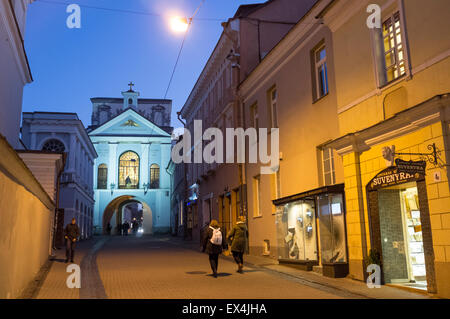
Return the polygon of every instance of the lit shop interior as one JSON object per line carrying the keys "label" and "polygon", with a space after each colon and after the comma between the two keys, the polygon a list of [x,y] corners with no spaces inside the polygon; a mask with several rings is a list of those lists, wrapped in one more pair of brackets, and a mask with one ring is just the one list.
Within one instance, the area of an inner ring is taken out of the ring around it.
{"label": "lit shop interior", "polygon": [[384,188],[378,191],[378,198],[381,242],[384,279],[386,283],[399,284],[421,289],[427,289],[425,260],[418,192],[415,181],[410,183],[398,185],[388,188]]}
{"label": "lit shop interior", "polygon": [[326,276],[335,277],[345,277],[348,273],[347,247],[346,243],[345,212],[343,185],[338,185],[334,187],[326,187],[312,191],[280,199],[274,201],[277,208],[276,220],[277,226],[278,258],[280,263],[287,264],[305,270],[314,270],[322,273]]}

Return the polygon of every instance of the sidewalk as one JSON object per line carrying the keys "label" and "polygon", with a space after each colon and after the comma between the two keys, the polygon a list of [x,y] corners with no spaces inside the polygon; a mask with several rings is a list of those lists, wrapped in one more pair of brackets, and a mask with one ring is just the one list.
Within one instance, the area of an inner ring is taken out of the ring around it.
{"label": "sidewalk", "polygon": [[[304,283],[317,287],[321,286],[326,289],[332,289],[340,291],[345,294],[357,295],[361,298],[378,299],[422,299],[437,298],[425,291],[422,293],[409,291],[399,288],[382,285],[381,288],[368,288],[364,282],[359,281],[348,278],[332,278],[326,277],[312,271],[305,271],[279,264],[278,261],[267,257],[248,255],[244,255],[244,266],[252,268],[262,268],[270,272],[289,277],[299,279]],[[170,240],[182,245],[186,248],[199,251],[200,243],[189,241],[185,241],[181,238],[173,237]],[[227,256],[222,253],[221,257],[229,260],[233,260],[232,256]]]}
{"label": "sidewalk", "polygon": [[[50,268],[47,273],[36,286],[32,295],[27,296],[28,298],[39,299],[80,299],[80,289],[69,289],[66,284],[66,280],[70,274],[66,272],[67,267],[70,263],[65,264],[65,248],[63,247],[60,249],[56,250],[54,259],[50,261],[51,263]],[[98,241],[102,237],[95,237],[88,240],[82,241],[78,243],[75,252],[74,264],[80,265],[83,259]]]}

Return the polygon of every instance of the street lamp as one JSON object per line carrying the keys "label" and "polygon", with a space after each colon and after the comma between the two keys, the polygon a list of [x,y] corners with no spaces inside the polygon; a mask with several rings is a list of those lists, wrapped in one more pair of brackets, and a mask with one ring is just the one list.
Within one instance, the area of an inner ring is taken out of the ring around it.
{"label": "street lamp", "polygon": [[176,32],[177,33],[185,33],[188,29],[190,22],[191,19],[188,20],[186,17],[172,17],[170,20],[170,24],[172,31]]}

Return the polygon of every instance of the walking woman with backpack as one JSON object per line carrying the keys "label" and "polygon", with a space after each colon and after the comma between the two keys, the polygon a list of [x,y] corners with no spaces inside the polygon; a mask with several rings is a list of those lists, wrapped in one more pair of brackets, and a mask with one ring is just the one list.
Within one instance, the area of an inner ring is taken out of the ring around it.
{"label": "walking woman with backpack", "polygon": [[231,242],[231,250],[233,257],[235,261],[238,266],[237,272],[242,273],[243,271],[243,255],[246,249],[248,236],[248,230],[245,221],[245,217],[240,216],[237,223],[229,233],[227,237],[228,241]]}
{"label": "walking woman with backpack", "polygon": [[220,254],[222,253],[223,249],[227,249],[227,245],[225,240],[223,240],[224,237],[222,232],[219,227],[217,220],[211,220],[209,227],[205,232],[203,240],[203,252],[209,253],[209,259],[212,271],[213,271],[213,276],[217,279],[218,259]]}

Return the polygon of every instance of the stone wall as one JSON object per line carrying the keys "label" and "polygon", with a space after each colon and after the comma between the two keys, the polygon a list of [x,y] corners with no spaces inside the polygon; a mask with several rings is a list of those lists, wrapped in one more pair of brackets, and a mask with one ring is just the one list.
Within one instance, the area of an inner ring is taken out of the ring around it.
{"label": "stone wall", "polygon": [[9,145],[4,138],[0,136],[0,151],[2,155],[0,159],[0,267],[0,298],[17,298],[28,284],[35,276],[48,259],[51,248],[51,230],[55,208],[53,202],[17,154]]}

